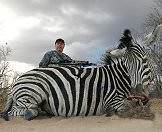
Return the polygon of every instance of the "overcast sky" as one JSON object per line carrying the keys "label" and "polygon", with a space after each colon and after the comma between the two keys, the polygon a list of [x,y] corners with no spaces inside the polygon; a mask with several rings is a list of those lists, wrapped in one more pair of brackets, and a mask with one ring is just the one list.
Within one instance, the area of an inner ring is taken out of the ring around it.
{"label": "overcast sky", "polygon": [[150,8],[154,5],[153,0],[0,0],[0,43],[7,42],[12,50],[12,55],[10,59],[13,61],[21,62],[31,64],[37,66],[46,51],[53,49],[53,42],[58,38],[63,38],[66,42],[66,46],[64,52],[74,59],[81,60],[88,60],[92,62],[97,62],[106,49],[109,48],[115,47],[118,43],[121,34],[125,28],[129,28],[139,30],[146,16],[150,12]]}

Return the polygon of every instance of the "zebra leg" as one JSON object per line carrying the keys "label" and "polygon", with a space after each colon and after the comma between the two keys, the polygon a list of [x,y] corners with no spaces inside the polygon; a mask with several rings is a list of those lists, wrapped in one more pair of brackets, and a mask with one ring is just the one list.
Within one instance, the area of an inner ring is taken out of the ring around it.
{"label": "zebra leg", "polygon": [[9,121],[9,118],[8,113],[2,113],[2,116],[0,116],[4,119],[6,120],[4,121]]}
{"label": "zebra leg", "polygon": [[24,114],[24,118],[27,120],[31,120],[35,118],[37,115],[38,117],[38,105],[30,103],[28,103],[27,105],[26,103],[27,109]]}
{"label": "zebra leg", "polygon": [[146,96],[149,96],[149,85],[143,85],[143,90]]}
{"label": "zebra leg", "polygon": [[24,98],[20,98],[16,101],[16,105],[17,109],[15,113],[18,115],[23,116],[25,116],[23,117],[27,120],[31,120],[35,118],[37,115],[38,117],[38,103],[34,100],[30,98],[31,99],[27,98],[29,99]]}
{"label": "zebra leg", "polygon": [[[51,103],[48,103],[48,100],[43,100],[45,101],[41,101],[43,102],[39,104],[39,108],[38,111],[39,115],[41,115],[49,117],[51,117],[55,115],[53,114],[49,105]],[[50,97],[49,96],[49,98],[50,98]]]}
{"label": "zebra leg", "polygon": [[35,118],[38,114],[38,110],[36,109],[29,109],[25,111],[24,116],[25,119],[30,121],[31,120]]}
{"label": "zebra leg", "polygon": [[108,111],[107,109],[106,112],[106,117],[109,117],[115,114],[115,109],[113,107],[109,107]]}
{"label": "zebra leg", "polygon": [[8,112],[11,111],[13,102],[12,96],[9,96],[9,97],[6,104],[5,105],[4,111],[3,112],[1,116],[3,118],[7,121],[9,121],[9,117]]}
{"label": "zebra leg", "polygon": [[109,106],[108,106],[104,109],[104,113],[106,114],[106,117],[109,117],[115,114],[115,109],[113,107]]}

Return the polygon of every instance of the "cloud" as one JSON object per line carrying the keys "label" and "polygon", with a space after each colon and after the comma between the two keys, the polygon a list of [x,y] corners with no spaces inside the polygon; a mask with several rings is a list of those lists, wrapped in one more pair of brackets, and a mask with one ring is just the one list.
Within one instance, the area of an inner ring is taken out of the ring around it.
{"label": "cloud", "polygon": [[[117,45],[120,35],[125,28],[131,28],[139,31],[140,26],[153,3],[153,0],[121,0],[123,1],[115,0],[85,0],[87,1],[79,0],[29,0],[20,0],[22,1],[14,0],[0,0],[0,6],[6,8],[3,10],[6,14],[10,13],[10,19],[5,19],[0,18],[0,22],[2,25],[6,23],[6,28],[2,27],[6,34],[0,32],[8,42],[8,43],[13,50],[13,55],[11,56],[11,60],[28,63],[35,65],[37,65],[45,52],[53,48],[53,41],[59,37],[65,38],[66,44],[65,52],[69,54],[72,58],[76,59],[89,60],[96,62],[96,60],[100,58],[101,55],[105,50],[107,48],[113,47]],[[8,12],[4,10],[8,8]]]}
{"label": "cloud", "polygon": [[15,68],[18,73],[23,73],[24,71],[28,71],[34,68],[35,67],[29,64],[23,63],[22,63],[15,61],[9,61],[9,69],[12,70],[11,72],[15,70]]}

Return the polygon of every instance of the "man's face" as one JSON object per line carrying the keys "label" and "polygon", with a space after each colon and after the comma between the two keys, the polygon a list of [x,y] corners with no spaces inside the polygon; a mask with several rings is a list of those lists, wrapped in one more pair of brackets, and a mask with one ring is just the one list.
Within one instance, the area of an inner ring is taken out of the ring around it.
{"label": "man's face", "polygon": [[56,52],[57,51],[62,53],[65,46],[66,45],[62,42],[57,42],[55,45]]}

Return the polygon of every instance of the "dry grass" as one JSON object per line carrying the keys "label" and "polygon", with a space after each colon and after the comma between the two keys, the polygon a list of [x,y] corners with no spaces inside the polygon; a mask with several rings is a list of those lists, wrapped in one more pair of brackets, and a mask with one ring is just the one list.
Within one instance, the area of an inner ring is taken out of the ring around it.
{"label": "dry grass", "polygon": [[157,112],[161,114],[162,114],[162,99],[152,99],[150,100],[151,106],[151,110],[155,112]]}
{"label": "dry grass", "polygon": [[0,94],[0,112],[2,112],[4,107],[6,103],[7,97],[6,93],[4,93],[2,94],[4,95]]}
{"label": "dry grass", "polygon": [[120,117],[129,118],[145,119],[149,120],[153,120],[155,118],[155,114],[157,113],[162,114],[162,99],[150,99],[148,103],[145,105],[137,104],[131,101],[131,102],[127,101],[125,102],[127,103],[128,102],[128,105],[126,104],[126,108],[123,112],[122,110],[122,113],[119,114]]}
{"label": "dry grass", "polygon": [[0,97],[0,111],[1,113],[4,107],[4,101],[2,97]]}

